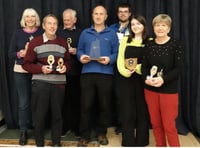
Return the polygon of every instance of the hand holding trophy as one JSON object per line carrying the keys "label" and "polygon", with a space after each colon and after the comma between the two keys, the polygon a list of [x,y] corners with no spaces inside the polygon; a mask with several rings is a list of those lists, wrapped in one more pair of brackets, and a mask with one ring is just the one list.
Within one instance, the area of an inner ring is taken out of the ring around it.
{"label": "hand holding trophy", "polygon": [[151,69],[150,70],[150,76],[151,78],[157,73],[158,67],[154,65],[153,65]]}
{"label": "hand holding trophy", "polygon": [[68,49],[70,54],[75,55],[76,55],[77,49],[72,47],[71,45],[72,41],[72,38],[68,37],[67,40]]}
{"label": "hand holding trophy", "polygon": [[153,76],[157,73],[158,67],[154,65],[153,65],[151,69],[150,70],[150,76],[147,76],[147,79],[153,78]]}
{"label": "hand holding trophy", "polygon": [[72,39],[71,38],[67,38],[67,41],[68,49],[72,48],[71,47]]}
{"label": "hand holding trophy", "polygon": [[30,42],[26,42],[24,49],[22,49],[19,51],[20,55],[20,57],[25,57],[28,47],[29,43]]}

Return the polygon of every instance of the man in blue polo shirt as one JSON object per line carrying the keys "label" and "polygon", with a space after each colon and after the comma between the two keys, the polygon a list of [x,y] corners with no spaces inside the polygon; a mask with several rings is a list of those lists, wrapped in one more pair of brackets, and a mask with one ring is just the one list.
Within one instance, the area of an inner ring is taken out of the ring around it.
{"label": "man in blue polo shirt", "polygon": [[78,146],[86,146],[90,139],[91,123],[90,118],[91,120],[91,115],[92,109],[97,102],[98,106],[96,107],[98,116],[97,115],[97,120],[96,131],[98,136],[98,140],[101,145],[108,145],[108,140],[106,136],[107,128],[110,123],[110,103],[112,91],[113,75],[113,65],[116,61],[118,50],[118,44],[119,42],[116,34],[113,30],[106,26],[105,22],[107,18],[107,13],[106,9],[102,6],[96,6],[93,10],[92,15],[94,24],[89,28],[84,30],[81,34],[79,42],[77,56],[80,61],[83,65],[81,77],[81,109],[80,130],[81,138],[79,142]]}

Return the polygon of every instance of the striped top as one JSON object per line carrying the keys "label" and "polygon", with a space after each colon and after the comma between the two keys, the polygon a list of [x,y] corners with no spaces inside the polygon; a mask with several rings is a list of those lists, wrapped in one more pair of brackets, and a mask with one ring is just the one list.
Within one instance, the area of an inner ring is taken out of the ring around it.
{"label": "striped top", "polygon": [[[56,70],[57,65],[58,67],[58,62],[59,58],[62,58],[66,67],[68,72],[70,67],[69,62],[69,54],[67,45],[64,39],[60,37],[57,37],[53,40],[48,40],[45,35],[46,34],[43,34],[33,39],[30,43],[28,49],[27,54],[22,65],[24,69],[33,74],[32,79],[32,80],[36,80],[43,81],[54,84],[65,84],[66,82],[66,77],[65,73],[61,74],[57,71]],[[42,70],[42,66],[45,65],[49,65],[47,60],[49,55],[53,55],[55,60],[53,61],[55,61],[52,66],[54,70],[49,74],[43,74]]]}

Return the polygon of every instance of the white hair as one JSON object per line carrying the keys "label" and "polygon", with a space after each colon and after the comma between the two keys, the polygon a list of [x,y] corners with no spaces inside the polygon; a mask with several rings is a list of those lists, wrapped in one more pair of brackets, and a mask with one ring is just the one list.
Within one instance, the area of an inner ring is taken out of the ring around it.
{"label": "white hair", "polygon": [[63,15],[66,13],[71,13],[72,17],[77,18],[76,14],[77,16],[77,14],[76,10],[69,8],[68,8],[63,11]]}
{"label": "white hair", "polygon": [[28,8],[24,10],[22,16],[20,23],[21,27],[26,27],[25,21],[25,17],[29,15],[34,15],[36,18],[36,25],[37,27],[40,26],[40,19],[38,14],[35,9],[31,8]]}

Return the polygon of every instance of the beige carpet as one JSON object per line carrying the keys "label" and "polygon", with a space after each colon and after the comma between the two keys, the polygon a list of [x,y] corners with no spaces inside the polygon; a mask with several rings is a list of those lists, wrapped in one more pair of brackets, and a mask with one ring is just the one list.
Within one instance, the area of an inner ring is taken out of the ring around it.
{"label": "beige carpet", "polygon": [[[19,130],[7,130],[6,132],[2,132],[0,135],[0,147],[19,147],[18,142],[18,140],[19,139],[15,138],[19,136],[19,132],[16,132]],[[108,133],[107,135],[109,140],[109,144],[106,146],[99,145],[99,144],[97,141],[93,141],[88,144],[88,147],[96,147],[100,146],[105,147],[120,147],[121,145],[121,134],[117,135],[115,134],[114,129],[113,127],[109,128],[108,129]],[[179,135],[180,142],[182,147],[200,147],[200,143],[198,141],[192,134],[193,133],[189,133],[185,136],[183,135]],[[74,138],[73,135],[67,135],[66,137],[62,138],[62,139],[61,143],[63,147],[76,147],[78,142],[77,139]],[[148,147],[155,147],[155,143],[153,133],[152,135],[152,130],[150,130],[150,145],[149,143]],[[51,141],[49,135],[49,134],[47,131],[45,138],[45,146],[51,146]],[[36,146],[35,145],[34,137],[30,136],[30,138],[28,142],[28,145],[24,147]],[[30,133],[29,133],[29,135],[33,135]]]}
{"label": "beige carpet", "polygon": [[[19,130],[15,129],[5,129],[0,132],[0,147],[5,146],[10,147],[14,147],[19,146],[18,143],[19,143],[19,139],[18,139],[20,134]],[[67,136],[61,138],[61,145],[64,147],[76,147],[78,143],[78,139],[75,137],[73,133],[69,133],[65,135]],[[29,140],[28,138],[27,146],[35,146],[35,144],[34,135],[32,130],[30,130],[29,132],[28,130],[28,134]],[[51,146],[52,144],[50,136],[50,131],[48,130],[46,131],[45,132],[45,146]],[[90,143],[89,141],[88,147],[98,147],[100,146],[98,142],[96,141],[91,141]]]}
{"label": "beige carpet", "polygon": [[[18,139],[0,139],[0,147],[3,146],[10,146],[8,147],[13,146],[18,146]],[[77,141],[61,141],[62,148],[63,147],[76,147],[77,145]],[[99,144],[96,142],[90,142],[88,145],[88,147],[99,147]],[[35,146],[35,140],[31,139],[29,139],[27,145],[28,146]],[[52,144],[51,140],[45,140],[45,146],[51,146]]]}
{"label": "beige carpet", "polygon": [[[184,135],[179,135],[179,136],[181,147],[200,147],[200,143],[198,141],[194,136],[192,133],[188,133],[185,137]],[[109,141],[109,145],[106,146],[111,147],[120,147],[121,145],[121,134],[117,135],[115,134],[114,129],[115,128],[108,128],[108,134],[107,134]],[[150,131],[150,138],[148,147],[155,147],[155,144],[154,137],[151,129]]]}

